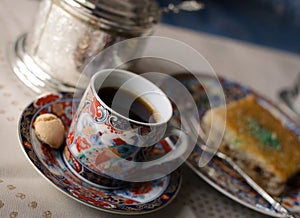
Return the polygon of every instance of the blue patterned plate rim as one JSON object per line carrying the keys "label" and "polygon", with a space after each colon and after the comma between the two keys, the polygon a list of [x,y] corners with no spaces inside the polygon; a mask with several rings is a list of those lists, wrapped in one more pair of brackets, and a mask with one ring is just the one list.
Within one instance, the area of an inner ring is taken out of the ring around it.
{"label": "blue patterned plate rim", "polygon": [[178,193],[181,186],[182,177],[179,169],[175,171],[166,177],[152,181],[137,183],[132,183],[127,187],[115,190],[107,189],[103,189],[86,182],[75,176],[67,166],[63,160],[62,153],[62,149],[58,150],[50,148],[49,146],[40,142],[35,135],[32,125],[35,118],[40,114],[49,112],[55,114],[60,117],[67,129],[71,123],[72,115],[72,108],[74,104],[78,104],[79,100],[73,98],[73,93],[67,92],[62,92],[58,93],[49,93],[39,97],[25,108],[22,113],[19,121],[18,128],[19,139],[21,147],[25,155],[36,170],[48,181],[56,188],[68,196],[77,201],[86,205],[102,211],[118,214],[143,214],[153,212],[163,208],[172,202]]}

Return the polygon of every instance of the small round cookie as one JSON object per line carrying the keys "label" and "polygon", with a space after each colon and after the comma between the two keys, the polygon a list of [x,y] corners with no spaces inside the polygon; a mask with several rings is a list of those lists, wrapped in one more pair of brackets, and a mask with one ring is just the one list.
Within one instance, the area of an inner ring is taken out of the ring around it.
{"label": "small round cookie", "polygon": [[65,136],[65,130],[64,126],[62,122],[58,117],[53,114],[48,113],[44,113],[46,114],[39,115],[36,119],[33,124],[34,129],[37,136],[41,141],[49,145],[50,147],[58,149],[62,144],[64,140]]}

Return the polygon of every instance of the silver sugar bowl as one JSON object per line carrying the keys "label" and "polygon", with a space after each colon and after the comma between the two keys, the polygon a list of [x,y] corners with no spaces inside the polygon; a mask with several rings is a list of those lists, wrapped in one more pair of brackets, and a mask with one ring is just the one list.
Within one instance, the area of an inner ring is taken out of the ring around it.
{"label": "silver sugar bowl", "polygon": [[[75,87],[78,88],[77,82],[85,65],[98,53],[109,46],[126,39],[134,37],[150,35],[153,32],[155,24],[159,22],[162,11],[154,0],[41,0],[40,5],[32,30],[18,38],[14,45],[10,58],[13,71],[21,81],[35,92],[40,93],[44,91],[74,91]],[[134,53],[137,49],[135,44],[126,49],[127,54]]]}

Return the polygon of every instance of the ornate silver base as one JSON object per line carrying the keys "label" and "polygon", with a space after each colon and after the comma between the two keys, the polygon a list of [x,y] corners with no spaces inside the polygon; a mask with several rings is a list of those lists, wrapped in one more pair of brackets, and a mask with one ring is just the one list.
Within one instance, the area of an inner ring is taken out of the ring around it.
{"label": "ornate silver base", "polygon": [[11,67],[13,71],[20,80],[28,87],[33,91],[37,93],[48,92],[66,91],[73,92],[76,88],[57,80],[52,77],[33,60],[31,56],[27,54],[25,50],[25,46],[26,34],[24,34],[17,39],[10,52],[9,57]]}

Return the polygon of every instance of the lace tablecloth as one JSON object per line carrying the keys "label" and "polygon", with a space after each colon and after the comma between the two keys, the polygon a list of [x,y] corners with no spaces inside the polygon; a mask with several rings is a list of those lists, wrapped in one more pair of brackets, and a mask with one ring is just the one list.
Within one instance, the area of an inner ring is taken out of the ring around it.
{"label": "lace tablecloth", "polygon": [[[19,145],[17,129],[18,120],[22,111],[31,101],[35,99],[36,95],[19,82],[11,70],[7,57],[7,51],[21,33],[27,32],[31,25],[39,1],[27,0],[0,0],[0,26],[1,30],[0,39],[0,136],[2,140],[0,144],[0,217],[124,217],[100,211],[81,204],[61,193],[40,175],[34,169],[25,156]],[[201,33],[197,33],[164,25],[160,25],[156,31],[156,35],[171,37],[187,43],[206,57],[219,74],[249,86],[278,102],[277,93],[281,88],[291,85],[300,68],[300,56],[295,55],[253,45]],[[191,217],[265,217],[233,201],[221,194],[194,174],[188,167],[183,166],[183,184],[179,194],[173,202],[164,209],[141,217]]]}

